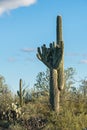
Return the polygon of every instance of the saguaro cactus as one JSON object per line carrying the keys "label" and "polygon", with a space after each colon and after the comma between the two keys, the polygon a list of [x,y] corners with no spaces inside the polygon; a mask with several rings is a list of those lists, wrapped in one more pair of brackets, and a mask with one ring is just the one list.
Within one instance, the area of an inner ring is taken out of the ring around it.
{"label": "saguaro cactus", "polygon": [[40,48],[39,46],[37,49],[37,55],[38,59],[44,63],[50,70],[50,103],[52,107],[52,109],[56,111],[57,112],[59,112],[59,100],[60,92],[63,88],[64,84],[64,76],[63,78],[64,74],[63,75],[64,67],[64,44],[62,40],[62,20],[61,16],[57,16],[57,41],[55,44],[54,42],[49,44],[51,45],[47,48],[45,44]]}
{"label": "saguaro cactus", "polygon": [[23,98],[22,89],[22,79],[20,79],[19,82],[19,91],[17,91],[17,93],[19,97],[20,106],[22,106],[23,102]]}
{"label": "saguaro cactus", "polygon": [[23,102],[22,93],[22,79],[20,79],[19,87],[20,93],[20,105],[21,107]]}

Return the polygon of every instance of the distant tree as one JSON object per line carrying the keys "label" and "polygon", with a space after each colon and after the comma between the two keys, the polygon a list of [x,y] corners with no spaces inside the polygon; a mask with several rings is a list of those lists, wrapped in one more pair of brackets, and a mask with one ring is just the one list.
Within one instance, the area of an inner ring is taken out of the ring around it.
{"label": "distant tree", "polygon": [[86,79],[81,80],[81,84],[79,88],[80,92],[84,97],[84,98],[87,97],[87,78],[84,78]]}
{"label": "distant tree", "polygon": [[49,77],[50,73],[48,68],[47,67],[46,72],[39,72],[37,76],[36,77],[36,84],[35,82],[34,86],[37,91],[49,91]]}
{"label": "distant tree", "polygon": [[0,76],[0,94],[5,94],[9,92],[8,86],[5,82],[5,78],[1,75]]}
{"label": "distant tree", "polygon": [[8,87],[8,86],[5,81],[5,79],[1,74],[0,77],[0,111],[4,111],[8,109],[9,109],[10,106],[13,100],[12,94]]}
{"label": "distant tree", "polygon": [[76,70],[72,67],[70,67],[64,70],[64,79],[65,83],[64,84],[64,88],[61,94],[61,104],[65,103],[67,100],[74,100],[72,99],[76,97],[77,90],[75,86],[75,82],[74,77],[76,73]]}
{"label": "distant tree", "polygon": [[74,83],[75,85],[75,81],[74,77],[76,73],[76,70],[72,67],[68,67],[70,68],[65,69],[64,73],[65,75],[65,88],[67,91],[74,90],[75,90]]}

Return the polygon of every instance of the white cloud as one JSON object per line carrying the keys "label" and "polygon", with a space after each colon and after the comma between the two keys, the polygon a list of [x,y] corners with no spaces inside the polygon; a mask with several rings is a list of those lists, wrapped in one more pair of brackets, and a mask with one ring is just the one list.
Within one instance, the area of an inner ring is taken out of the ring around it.
{"label": "white cloud", "polygon": [[15,9],[20,7],[29,6],[32,4],[36,3],[37,0],[0,0],[0,15],[1,15],[6,12],[7,13],[11,10]]}
{"label": "white cloud", "polygon": [[81,60],[80,63],[87,64],[87,60]]}
{"label": "white cloud", "polygon": [[20,50],[23,52],[35,52],[37,50],[34,48],[24,48]]}

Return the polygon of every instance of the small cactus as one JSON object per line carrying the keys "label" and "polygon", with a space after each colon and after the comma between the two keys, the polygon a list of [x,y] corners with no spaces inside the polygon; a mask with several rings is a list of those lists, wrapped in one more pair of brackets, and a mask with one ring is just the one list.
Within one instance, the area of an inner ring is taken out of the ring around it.
{"label": "small cactus", "polygon": [[19,91],[17,91],[17,93],[19,97],[20,106],[22,107],[23,103],[23,98],[22,85],[22,79],[20,79],[19,84]]}

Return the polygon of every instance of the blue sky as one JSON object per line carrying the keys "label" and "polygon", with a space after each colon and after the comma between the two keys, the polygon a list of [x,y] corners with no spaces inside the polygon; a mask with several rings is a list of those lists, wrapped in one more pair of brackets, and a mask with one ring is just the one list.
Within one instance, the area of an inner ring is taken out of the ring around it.
{"label": "blue sky", "polygon": [[73,67],[76,68],[77,74],[77,79],[79,79],[84,78],[87,74],[87,0],[53,0],[4,0],[0,0],[0,74],[4,76],[6,80],[6,82],[12,90],[12,91],[16,91],[19,87],[19,79],[22,78],[25,83],[29,85],[30,89],[32,87],[35,82],[36,76],[40,71],[44,71],[47,67],[37,59],[36,54],[37,47],[40,47],[45,43],[48,47],[50,42],[56,41],[56,19],[57,15],[61,15],[62,16],[63,26],[63,37],[65,49],[64,50],[64,62],[65,60],[64,66],[65,68],[69,67]]}

